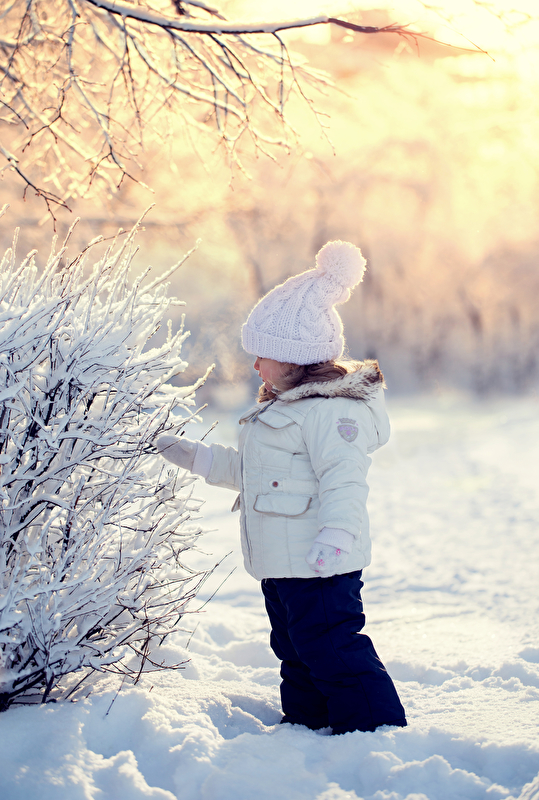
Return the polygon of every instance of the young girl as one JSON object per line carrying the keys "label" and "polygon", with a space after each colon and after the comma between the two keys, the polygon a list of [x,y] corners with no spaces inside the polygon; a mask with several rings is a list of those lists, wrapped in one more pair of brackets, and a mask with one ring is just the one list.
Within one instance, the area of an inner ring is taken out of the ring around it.
{"label": "young girl", "polygon": [[256,357],[254,366],[262,380],[257,406],[243,417],[238,449],[165,435],[157,440],[157,449],[171,462],[205,478],[208,483],[239,491],[242,548],[247,571],[261,582],[271,626],[271,647],[281,662],[283,722],[305,725],[313,730],[330,726],[334,735],[356,730],[371,731],[382,725],[406,726],[405,714],[392,682],[368,637],[361,633],[365,621],[361,601],[362,569],[370,563],[369,523],[366,508],[369,453],[386,443],[390,432],[383,399],[384,380],[376,361],[353,362],[339,361],[344,347],[342,322],[334,306],[349,299],[350,291],[362,279],[366,263],[359,249],[347,242],[328,242],[316,256],[316,267],[287,280],[258,301],[242,328],[243,349]]}

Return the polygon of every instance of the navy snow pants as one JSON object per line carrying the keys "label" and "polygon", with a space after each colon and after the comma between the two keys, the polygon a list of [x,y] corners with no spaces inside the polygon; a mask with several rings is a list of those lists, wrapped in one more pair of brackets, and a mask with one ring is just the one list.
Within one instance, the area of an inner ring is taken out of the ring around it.
{"label": "navy snow pants", "polygon": [[281,662],[281,698],[284,715],[282,721],[304,725],[312,729],[330,726],[334,735],[356,730],[371,731],[382,725],[406,726],[405,713],[393,683],[379,658],[369,637],[360,633],[365,623],[361,598],[361,571],[330,577],[264,579],[261,584],[271,625],[271,647]]}

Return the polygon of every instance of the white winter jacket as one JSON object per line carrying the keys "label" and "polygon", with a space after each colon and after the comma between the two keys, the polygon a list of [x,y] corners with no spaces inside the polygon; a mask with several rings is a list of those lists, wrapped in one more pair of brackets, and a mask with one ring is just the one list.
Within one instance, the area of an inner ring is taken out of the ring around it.
{"label": "white winter jacket", "polygon": [[382,375],[376,361],[365,361],[353,372],[333,381],[304,384],[280,394],[277,400],[256,406],[239,421],[242,426],[238,449],[212,444],[212,466],[206,482],[240,491],[235,506],[240,508],[242,550],[247,571],[257,579],[272,578],[315,577],[304,559],[318,534],[324,528],[342,529],[354,535],[354,547],[345,565],[346,572],[362,569],[370,563],[369,523],[366,508],[368,489],[366,478],[371,459],[367,455],[388,441],[389,423],[384,404]]}

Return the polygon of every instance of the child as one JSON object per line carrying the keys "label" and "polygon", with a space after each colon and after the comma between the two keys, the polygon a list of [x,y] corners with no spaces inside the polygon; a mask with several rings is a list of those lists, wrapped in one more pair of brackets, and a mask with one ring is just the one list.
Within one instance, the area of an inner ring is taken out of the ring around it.
{"label": "child", "polygon": [[405,714],[392,682],[367,636],[360,632],[365,624],[360,593],[362,569],[370,563],[369,523],[366,510],[368,454],[387,442],[389,425],[383,402],[384,380],[376,361],[339,362],[344,346],[342,322],[334,306],[349,299],[351,289],[362,280],[366,262],[359,249],[347,242],[328,242],[316,256],[316,268],[294,276],[272,290],[255,305],[242,329],[243,349],[256,357],[254,365],[262,380],[257,407],[241,419],[242,430],[238,449],[165,435],[158,438],[157,449],[171,462],[205,478],[208,483],[239,491],[242,548],[247,571],[261,582],[271,626],[271,645],[281,663],[283,722],[304,725],[314,730],[330,726],[334,735],[356,730],[371,731],[382,725],[406,726]]}

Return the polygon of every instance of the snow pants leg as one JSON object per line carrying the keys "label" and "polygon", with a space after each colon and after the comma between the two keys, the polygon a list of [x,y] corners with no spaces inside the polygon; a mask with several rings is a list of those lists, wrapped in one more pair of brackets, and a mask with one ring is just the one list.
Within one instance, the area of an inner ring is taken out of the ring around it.
{"label": "snow pants leg", "polygon": [[372,731],[382,725],[406,726],[405,713],[393,683],[379,658],[369,637],[360,633],[365,623],[360,592],[363,585],[360,571],[326,578],[296,578],[266,579],[261,582],[271,626],[271,647],[281,662],[281,697],[284,716],[282,721],[303,724],[314,729],[331,725],[334,734],[357,730]]}

